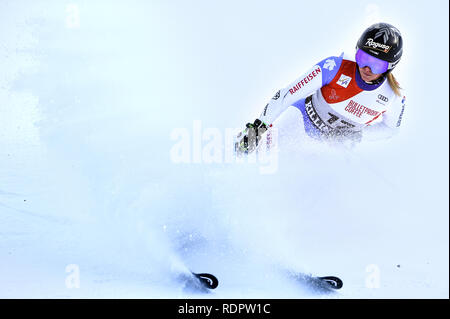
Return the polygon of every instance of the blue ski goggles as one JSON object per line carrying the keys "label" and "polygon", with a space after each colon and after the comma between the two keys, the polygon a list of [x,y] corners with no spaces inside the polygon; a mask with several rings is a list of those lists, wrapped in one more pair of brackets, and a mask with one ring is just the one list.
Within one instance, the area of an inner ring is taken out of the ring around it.
{"label": "blue ski goggles", "polygon": [[389,67],[389,63],[387,62],[372,56],[360,49],[358,49],[356,53],[356,55],[355,60],[359,67],[363,68],[367,66],[371,69],[372,73],[376,74],[380,74],[385,72],[387,71]]}

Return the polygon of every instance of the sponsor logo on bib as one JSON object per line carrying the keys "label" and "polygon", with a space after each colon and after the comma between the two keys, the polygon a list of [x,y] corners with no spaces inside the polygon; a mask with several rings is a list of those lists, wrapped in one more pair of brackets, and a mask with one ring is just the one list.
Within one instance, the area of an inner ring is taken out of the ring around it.
{"label": "sponsor logo on bib", "polygon": [[341,86],[345,88],[347,88],[352,78],[343,74],[342,74],[339,79],[336,83]]}

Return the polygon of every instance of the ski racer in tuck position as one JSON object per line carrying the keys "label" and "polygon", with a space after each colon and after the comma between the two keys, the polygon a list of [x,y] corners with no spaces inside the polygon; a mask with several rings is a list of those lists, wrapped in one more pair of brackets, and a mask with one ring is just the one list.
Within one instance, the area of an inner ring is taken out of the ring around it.
{"label": "ski racer in tuck position", "polygon": [[342,53],[339,57],[335,56],[329,57],[321,61],[285,88],[278,91],[264,108],[260,116],[252,123],[248,123],[243,131],[237,137],[235,141],[235,150],[238,155],[247,154],[255,150],[264,134],[289,106],[294,106],[301,111],[305,132],[308,136],[320,140],[349,140],[359,142],[363,136],[372,139],[386,138],[394,135],[400,126],[405,106],[405,98],[397,81],[391,72],[401,59],[403,43],[402,37],[398,29],[388,23],[378,23],[371,26],[364,31],[357,43],[354,59]]}

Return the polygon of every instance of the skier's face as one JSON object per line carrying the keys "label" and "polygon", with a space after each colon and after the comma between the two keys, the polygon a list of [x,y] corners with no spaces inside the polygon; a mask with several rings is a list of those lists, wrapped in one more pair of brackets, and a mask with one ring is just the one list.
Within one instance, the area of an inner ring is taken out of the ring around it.
{"label": "skier's face", "polygon": [[369,66],[362,67],[364,68],[359,67],[359,72],[360,70],[361,77],[364,81],[369,82],[377,80],[378,78],[382,76],[382,74],[374,74]]}

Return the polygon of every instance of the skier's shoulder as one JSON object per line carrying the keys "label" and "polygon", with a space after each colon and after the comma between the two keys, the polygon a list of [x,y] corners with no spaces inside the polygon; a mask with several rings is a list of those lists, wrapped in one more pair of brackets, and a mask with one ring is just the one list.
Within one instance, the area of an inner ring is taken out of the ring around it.
{"label": "skier's shoulder", "polygon": [[344,52],[343,52],[339,55],[333,56],[329,56],[323,59],[318,63],[316,64],[320,66],[322,70],[327,70],[332,71],[336,69],[339,69],[342,63],[344,55]]}
{"label": "skier's shoulder", "polygon": [[405,89],[401,87],[393,76],[385,80],[386,83],[384,83],[386,88],[384,92],[390,92],[387,94],[379,94],[378,97],[380,99],[385,99],[387,100],[385,116],[386,115],[389,117],[386,122],[390,122],[392,127],[400,127],[406,104],[406,96]]}
{"label": "skier's shoulder", "polygon": [[[399,114],[399,122],[400,124],[401,118],[405,110],[406,104],[406,94],[404,89],[402,89],[398,88],[399,92],[398,93],[394,93],[392,102],[390,106],[390,110],[391,109],[393,113]],[[399,123],[397,126],[400,126]]]}
{"label": "skier's shoulder", "polygon": [[385,90],[388,94],[391,100],[391,104],[396,105],[402,107],[404,107],[406,100],[406,92],[404,88],[399,83],[393,75],[388,75],[386,79],[384,84]]}
{"label": "skier's shoulder", "polygon": [[336,56],[329,56],[324,59],[323,59],[318,63],[317,64],[320,68],[323,74],[322,77],[323,80],[322,83],[324,85],[328,84],[336,75],[340,69],[343,61],[344,53],[343,51],[340,55]]}

